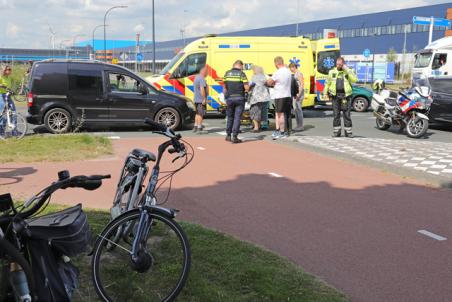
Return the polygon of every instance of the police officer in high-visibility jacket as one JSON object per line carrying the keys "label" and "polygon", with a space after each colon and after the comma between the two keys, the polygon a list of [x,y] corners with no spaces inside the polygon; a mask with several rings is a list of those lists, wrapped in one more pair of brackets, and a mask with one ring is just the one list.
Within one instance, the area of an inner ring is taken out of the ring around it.
{"label": "police officer in high-visibility jacket", "polygon": [[223,80],[224,84],[224,92],[227,106],[226,115],[227,113],[226,141],[229,141],[233,143],[239,143],[242,141],[237,137],[240,130],[240,123],[246,100],[245,98],[245,94],[249,89],[248,79],[243,71],[244,64],[241,60],[237,60],[233,65],[232,69],[226,72]]}
{"label": "police officer in high-visibility jacket", "polygon": [[351,105],[352,86],[357,80],[356,74],[346,66],[344,58],[339,57],[336,62],[336,68],[330,70],[323,93],[326,94],[332,99],[333,111],[333,137],[340,137],[342,132],[341,121],[341,112],[343,112],[344,128],[346,137],[352,137]]}

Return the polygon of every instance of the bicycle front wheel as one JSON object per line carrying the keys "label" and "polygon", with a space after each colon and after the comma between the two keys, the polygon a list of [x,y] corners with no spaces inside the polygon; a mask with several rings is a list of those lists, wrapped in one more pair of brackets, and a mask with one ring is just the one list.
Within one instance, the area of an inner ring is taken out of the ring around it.
{"label": "bicycle front wheel", "polygon": [[[132,245],[141,215],[140,209],[134,209],[118,216],[115,220],[111,221],[97,239],[93,250],[92,265],[92,278],[98,296],[104,301],[174,301],[184,286],[188,276],[191,262],[191,254],[188,240],[182,228],[172,219],[158,213],[148,213],[151,222],[145,233],[149,235],[143,240],[142,249],[138,252],[139,260],[132,263],[131,253]],[[122,238],[117,242],[112,241],[119,231]],[[114,249],[109,248],[111,244],[116,245]]]}
{"label": "bicycle front wheel", "polygon": [[0,138],[4,139],[13,138],[20,139],[24,137],[28,129],[28,125],[25,118],[22,115],[15,112],[9,112],[9,116],[3,114],[0,118]]}
{"label": "bicycle front wheel", "polygon": [[34,302],[34,282],[31,269],[28,263],[24,257],[11,243],[4,239],[0,239],[0,301],[13,301],[20,300],[16,293],[13,292],[12,287],[10,283],[10,267],[11,263],[19,264],[25,274],[30,294]]}

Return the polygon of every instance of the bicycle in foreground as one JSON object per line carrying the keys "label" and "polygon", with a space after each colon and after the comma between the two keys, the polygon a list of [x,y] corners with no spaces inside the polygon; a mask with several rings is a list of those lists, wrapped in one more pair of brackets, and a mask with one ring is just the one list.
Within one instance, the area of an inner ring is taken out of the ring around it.
{"label": "bicycle in foreground", "polygon": [[14,94],[12,90],[8,89],[5,95],[5,105],[2,112],[0,112],[0,139],[14,138],[19,139],[23,138],[27,131],[28,127],[26,120],[22,115],[17,112],[9,100],[10,100],[13,94]]}
{"label": "bicycle in foreground", "polygon": [[71,301],[78,284],[78,270],[72,263],[69,257],[77,256],[85,251],[90,242],[90,231],[86,215],[82,210],[80,204],[55,213],[39,216],[47,206],[53,193],[57,190],[76,187],[94,191],[102,185],[102,179],[110,178],[110,175],[79,176],[71,177],[67,171],[62,171],[57,174],[59,179],[21,205],[15,207],[10,194],[0,195],[0,301],[18,301],[22,302],[37,301],[43,301],[60,302]]}
{"label": "bicycle in foreground", "polygon": [[[133,170],[138,172],[141,166],[142,170],[141,175],[146,174],[144,167],[148,161],[156,162],[151,172],[148,184],[138,201],[129,198],[118,211],[112,211],[113,216],[119,212],[123,212],[111,221],[99,235],[93,249],[92,266],[92,279],[98,296],[104,301],[174,301],[184,286],[189,273],[191,261],[191,253],[187,236],[179,224],[174,219],[178,210],[164,208],[158,203],[155,195],[161,185],[169,180],[171,184],[172,177],[188,165],[193,158],[194,150],[188,143],[182,141],[181,136],[170,129],[147,118],[146,123],[153,127],[154,132],[169,138],[159,146],[157,156],[147,151],[133,152],[137,160],[142,159]],[[163,156],[167,149],[170,154],[178,153],[173,162],[179,159],[186,159],[181,167],[173,171],[167,172],[160,172],[160,164]],[[134,185],[141,186],[143,177],[135,177]],[[133,195],[139,196],[138,187]],[[185,144],[189,145],[190,151],[186,150]],[[117,188],[121,190],[121,179]],[[163,204],[168,198],[171,186]],[[127,190],[134,192],[133,186]],[[159,178],[160,173],[165,175]],[[114,203],[113,208],[119,205]]]}

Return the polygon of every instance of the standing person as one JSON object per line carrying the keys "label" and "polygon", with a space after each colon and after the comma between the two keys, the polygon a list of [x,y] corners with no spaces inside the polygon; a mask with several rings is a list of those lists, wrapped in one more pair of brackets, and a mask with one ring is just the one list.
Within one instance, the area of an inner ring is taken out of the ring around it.
{"label": "standing person", "polygon": [[[7,65],[4,69],[1,76],[0,77],[0,114],[3,113],[4,107],[7,106],[14,112],[16,112],[16,108],[14,103],[11,97],[7,98],[6,93],[7,93],[7,89],[12,89],[12,76],[11,78],[12,69],[11,67]],[[4,125],[6,121],[2,119],[1,121],[0,119],[0,132],[2,132],[3,134],[4,129]],[[13,115],[13,118],[12,123],[15,125],[17,122],[15,115]]]}
{"label": "standing person", "polygon": [[294,111],[297,127],[293,130],[298,131],[304,131],[304,119],[303,115],[302,106],[304,98],[304,79],[302,73],[298,69],[297,63],[290,63],[289,67],[292,74],[293,80],[295,83],[292,88],[296,91],[292,91],[293,102],[292,106]]}
{"label": "standing person", "polygon": [[333,137],[340,137],[342,132],[341,121],[341,111],[343,114],[345,137],[352,137],[351,102],[352,86],[351,84],[357,82],[357,77],[353,71],[346,66],[344,58],[339,57],[336,62],[336,68],[330,70],[324,90],[324,93],[329,95],[332,99],[333,107]]}
{"label": "standing person", "polygon": [[281,138],[289,136],[285,128],[286,121],[285,117],[291,110],[292,103],[291,94],[291,73],[289,69],[284,65],[284,61],[282,57],[278,56],[274,58],[274,63],[277,70],[267,82],[268,86],[273,86],[272,98],[275,99],[275,109],[276,113],[275,117],[276,127],[276,131],[272,135],[273,139]]}
{"label": "standing person", "polygon": [[207,68],[203,67],[195,78],[194,81],[194,101],[196,108],[195,124],[193,130],[195,132],[201,134],[204,127],[203,124],[203,119],[206,112],[207,98],[208,95],[207,90],[207,86],[205,78],[207,75]]}
{"label": "standing person", "polygon": [[260,132],[261,127],[261,123],[263,120],[263,112],[265,104],[269,101],[270,97],[268,89],[266,86],[266,77],[264,73],[263,68],[259,66],[253,66],[253,70],[254,74],[251,80],[250,88],[251,90],[250,102],[251,106],[250,111],[250,117],[253,123],[254,127],[252,132],[256,133]]}
{"label": "standing person", "polygon": [[245,94],[249,89],[248,79],[243,71],[243,63],[240,59],[233,63],[233,68],[225,73],[224,80],[224,91],[227,107],[226,112],[227,116],[226,137],[226,141],[229,141],[233,143],[241,143],[242,141],[237,137],[240,130],[241,117],[245,106]]}

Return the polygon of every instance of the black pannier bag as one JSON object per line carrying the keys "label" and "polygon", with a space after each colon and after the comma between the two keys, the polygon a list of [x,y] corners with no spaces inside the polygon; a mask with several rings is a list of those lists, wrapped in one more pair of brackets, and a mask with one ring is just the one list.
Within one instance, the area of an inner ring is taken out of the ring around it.
{"label": "black pannier bag", "polygon": [[77,256],[86,250],[91,240],[91,233],[86,215],[79,203],[79,205],[54,213],[27,220],[29,232],[28,231],[27,246],[28,252],[33,272],[37,294],[40,301],[53,301],[58,302],[71,301],[73,292],[77,287],[79,272],[77,268],[71,263],[69,257]]}

